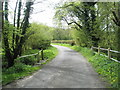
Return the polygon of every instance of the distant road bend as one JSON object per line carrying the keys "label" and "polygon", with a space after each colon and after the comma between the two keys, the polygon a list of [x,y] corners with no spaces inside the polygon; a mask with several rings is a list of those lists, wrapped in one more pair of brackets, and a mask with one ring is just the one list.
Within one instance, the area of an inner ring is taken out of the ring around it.
{"label": "distant road bend", "polygon": [[104,84],[106,84],[100,80],[97,73],[96,73],[88,62],[82,55],[77,52],[66,47],[56,45],[52,45],[55,47],[59,50],[59,54],[53,60],[47,64],[43,66],[43,68],[38,71],[31,76],[25,78],[16,82],[10,84],[4,87],[9,88],[105,88]]}

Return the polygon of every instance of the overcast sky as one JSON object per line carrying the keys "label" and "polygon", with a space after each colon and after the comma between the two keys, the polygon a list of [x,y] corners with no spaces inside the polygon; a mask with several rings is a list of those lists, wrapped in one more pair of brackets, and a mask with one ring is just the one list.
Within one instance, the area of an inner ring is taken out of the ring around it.
{"label": "overcast sky", "polygon": [[[65,1],[66,0],[36,0],[33,6],[34,9],[32,15],[31,13],[30,22],[37,22],[45,24],[49,26],[56,26],[52,23],[55,23],[53,21],[53,17],[55,13],[55,11],[54,7],[60,2]],[[9,3],[10,11],[9,16],[13,22],[13,17],[15,5],[16,2],[10,1]]]}
{"label": "overcast sky", "polygon": [[[34,8],[33,14],[31,15],[31,19],[30,19],[33,23],[33,21],[38,22],[45,24],[49,26],[54,26],[53,21],[53,17],[55,13],[54,7],[56,7],[54,6],[60,2],[60,0],[45,0],[47,1],[42,0],[44,2],[36,4],[33,6]],[[39,2],[40,0],[36,0],[36,2]]]}
{"label": "overcast sky", "polygon": [[[55,11],[54,7],[59,3],[61,3],[65,1],[69,1],[67,0],[35,0],[35,4],[32,6],[34,7],[33,14],[31,14],[30,21],[31,22],[39,22],[45,24],[49,26],[55,26],[53,21],[53,17],[55,13]],[[18,0],[9,0],[10,2],[9,3],[10,11],[9,16],[13,22],[13,18],[15,5],[16,2],[14,2]],[[71,1],[77,1],[75,0],[68,0]],[[21,0],[24,1],[25,3],[25,0]],[[101,1],[103,0],[98,0]],[[112,0],[115,1],[117,0]],[[91,0],[87,0],[89,1]]]}

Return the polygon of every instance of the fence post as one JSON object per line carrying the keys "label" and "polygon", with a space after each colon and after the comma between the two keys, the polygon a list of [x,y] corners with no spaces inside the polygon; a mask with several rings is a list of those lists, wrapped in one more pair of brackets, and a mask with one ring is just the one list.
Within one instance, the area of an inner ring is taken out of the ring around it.
{"label": "fence post", "polygon": [[43,48],[41,51],[41,57],[43,61],[44,59]]}
{"label": "fence post", "polygon": [[38,51],[37,57],[37,61],[39,64],[39,53]]}
{"label": "fence post", "polygon": [[111,56],[110,55],[110,48],[108,48],[108,58],[109,60]]}
{"label": "fence post", "polygon": [[98,46],[98,54],[100,54],[100,46]]}
{"label": "fence post", "polygon": [[93,50],[93,46],[92,45],[91,50]]}

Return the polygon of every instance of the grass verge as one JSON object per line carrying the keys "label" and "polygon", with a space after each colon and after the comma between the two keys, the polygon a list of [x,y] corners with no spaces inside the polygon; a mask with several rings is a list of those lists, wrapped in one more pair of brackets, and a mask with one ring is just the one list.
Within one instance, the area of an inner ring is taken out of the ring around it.
{"label": "grass verge", "polygon": [[[26,76],[30,76],[31,75],[38,70],[42,68],[42,66],[38,65],[40,66],[25,65],[27,64],[21,63],[15,63],[15,65],[14,66],[7,69],[5,68],[2,69],[2,84],[3,86],[12,82],[16,80],[24,78]],[[42,64],[45,64],[49,61],[53,59],[58,53],[58,50],[54,47],[50,46],[52,47],[47,48],[49,49],[44,50],[44,57],[46,60],[47,61]],[[34,50],[36,51],[32,50],[30,51],[29,49],[29,52],[25,52],[24,54],[30,54],[34,52],[36,53],[36,52],[40,50]]]}
{"label": "grass verge", "polygon": [[52,43],[55,45],[59,45],[69,47],[74,50],[81,53],[82,55],[86,57],[89,62],[91,63],[95,70],[101,77],[103,79],[112,86],[108,87],[111,88],[118,88],[118,69],[119,67],[117,66],[120,64],[114,61],[110,60],[109,61],[107,57],[101,56],[97,54],[94,54],[94,53],[91,49],[87,48],[83,47],[85,48],[77,46],[72,46],[68,44],[60,44]]}

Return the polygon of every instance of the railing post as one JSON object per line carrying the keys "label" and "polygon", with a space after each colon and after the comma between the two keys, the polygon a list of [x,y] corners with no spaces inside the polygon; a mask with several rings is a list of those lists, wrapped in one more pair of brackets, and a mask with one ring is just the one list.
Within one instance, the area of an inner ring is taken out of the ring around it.
{"label": "railing post", "polygon": [[92,45],[91,50],[93,50],[93,46]]}
{"label": "railing post", "polygon": [[41,57],[43,61],[44,59],[43,48],[41,51]]}
{"label": "railing post", "polygon": [[100,54],[100,46],[98,46],[98,54]]}
{"label": "railing post", "polygon": [[38,51],[37,57],[37,61],[39,64],[39,53]]}
{"label": "railing post", "polygon": [[110,59],[111,58],[110,53],[110,48],[108,48],[108,59]]}

